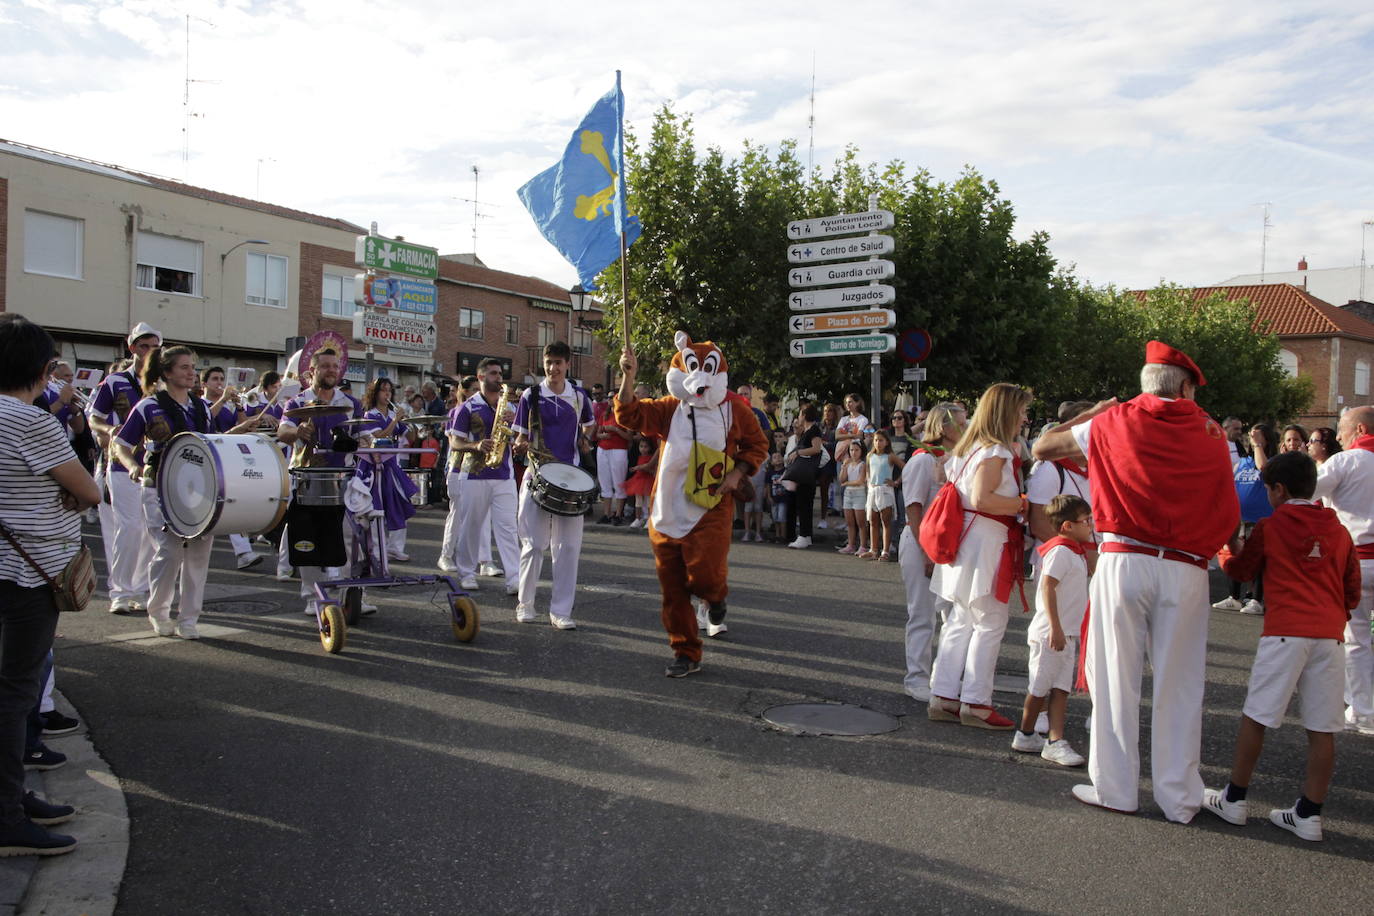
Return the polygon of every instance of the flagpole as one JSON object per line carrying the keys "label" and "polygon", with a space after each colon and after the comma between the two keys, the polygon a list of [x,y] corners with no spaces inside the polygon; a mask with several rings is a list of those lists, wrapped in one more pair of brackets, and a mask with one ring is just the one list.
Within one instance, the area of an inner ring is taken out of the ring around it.
{"label": "flagpole", "polygon": [[630,349],[630,320],[629,316],[627,247],[625,237],[625,226],[627,203],[625,196],[625,173],[627,166],[624,154],[624,131],[623,94],[621,88],[621,70],[616,70],[616,98],[619,127],[617,135],[620,174],[617,178],[617,194],[621,203],[618,229],[620,241],[620,263],[622,302],[622,323],[623,345],[626,350]]}

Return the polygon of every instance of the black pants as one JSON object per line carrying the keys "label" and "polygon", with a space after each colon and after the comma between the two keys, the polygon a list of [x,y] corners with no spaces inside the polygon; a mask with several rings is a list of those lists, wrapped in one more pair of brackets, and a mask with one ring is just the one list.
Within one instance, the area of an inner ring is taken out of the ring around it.
{"label": "black pants", "polygon": [[806,483],[798,482],[796,489],[792,494],[793,500],[792,510],[788,513],[785,531],[785,536],[788,541],[794,540],[800,527],[800,536],[810,538],[812,534],[813,513],[816,487],[814,481]]}
{"label": "black pants", "polygon": [[40,701],[45,663],[52,646],[58,615],[49,586],[22,587],[11,581],[0,581],[0,828],[14,826],[25,817],[22,804],[25,774],[23,760],[29,714]]}

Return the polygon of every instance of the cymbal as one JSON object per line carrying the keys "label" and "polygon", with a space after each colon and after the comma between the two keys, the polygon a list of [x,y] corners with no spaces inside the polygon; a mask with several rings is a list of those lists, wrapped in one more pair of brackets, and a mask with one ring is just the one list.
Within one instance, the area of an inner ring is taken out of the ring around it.
{"label": "cymbal", "polygon": [[402,419],[402,422],[413,425],[428,425],[441,424],[447,422],[447,416],[443,415],[413,415]]}
{"label": "cymbal", "polygon": [[336,425],[341,426],[356,426],[376,423],[376,420],[364,418],[357,418],[342,421]]}
{"label": "cymbal", "polygon": [[308,420],[325,417],[346,415],[352,412],[352,408],[347,405],[311,405],[291,409],[284,411],[284,416],[293,420]]}

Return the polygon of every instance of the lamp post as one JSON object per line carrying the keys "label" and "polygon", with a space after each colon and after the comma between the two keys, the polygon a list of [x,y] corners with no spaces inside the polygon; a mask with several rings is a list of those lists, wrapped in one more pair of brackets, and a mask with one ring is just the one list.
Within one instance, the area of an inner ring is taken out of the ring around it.
{"label": "lamp post", "polygon": [[1360,271],[1359,298],[1362,302],[1365,301],[1366,248],[1366,231],[1369,226],[1374,225],[1374,220],[1366,220],[1361,223],[1362,232],[1361,230],[1362,243],[1361,248]]}
{"label": "lamp post", "polygon": [[[571,322],[574,313],[577,317],[577,328],[581,330],[584,326],[583,315],[590,310],[590,294],[578,283],[569,290],[569,301],[571,306],[569,337],[573,337]],[[574,347],[574,356],[581,356]]]}
{"label": "lamp post", "polygon": [[219,280],[219,338],[218,342],[223,345],[223,310],[224,306],[223,295],[225,267],[228,255],[240,247],[247,245],[270,245],[270,241],[258,239],[249,239],[237,243],[221,255],[221,270]]}

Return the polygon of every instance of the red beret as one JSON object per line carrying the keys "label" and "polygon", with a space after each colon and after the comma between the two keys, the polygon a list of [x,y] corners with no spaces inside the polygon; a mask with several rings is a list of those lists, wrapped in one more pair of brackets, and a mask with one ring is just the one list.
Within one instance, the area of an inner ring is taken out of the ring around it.
{"label": "red beret", "polygon": [[1206,379],[1201,370],[1191,358],[1182,352],[1162,342],[1155,340],[1147,342],[1145,364],[1163,364],[1179,366],[1189,371],[1192,375],[1197,385],[1202,386],[1206,385]]}

